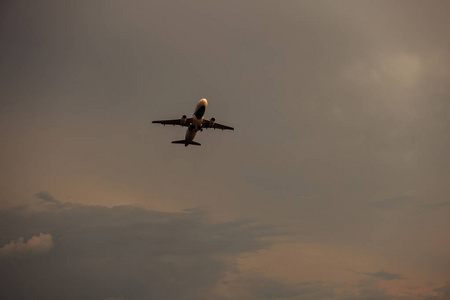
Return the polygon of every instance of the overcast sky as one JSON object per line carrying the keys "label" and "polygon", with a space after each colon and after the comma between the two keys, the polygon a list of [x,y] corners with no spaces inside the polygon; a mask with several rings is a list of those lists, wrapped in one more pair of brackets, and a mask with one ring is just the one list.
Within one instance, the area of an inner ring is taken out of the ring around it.
{"label": "overcast sky", "polygon": [[[1,1],[0,12],[0,299],[214,299],[361,300],[365,299],[450,300],[450,64],[449,1],[164,1]],[[151,124],[151,120],[179,118],[192,113],[198,99],[209,99],[205,117],[233,127],[235,131],[204,131],[195,136],[201,147],[173,145],[169,142],[184,138],[185,128]]]}

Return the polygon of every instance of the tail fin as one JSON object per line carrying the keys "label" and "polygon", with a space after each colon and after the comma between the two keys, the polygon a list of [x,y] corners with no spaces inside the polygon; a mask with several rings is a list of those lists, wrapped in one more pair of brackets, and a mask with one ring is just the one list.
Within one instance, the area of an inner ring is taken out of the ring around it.
{"label": "tail fin", "polygon": [[172,143],[177,144],[184,144],[186,146],[190,144],[191,145],[195,145],[199,146],[202,144],[193,141],[189,142],[188,142],[185,140],[179,140],[177,141],[172,141]]}

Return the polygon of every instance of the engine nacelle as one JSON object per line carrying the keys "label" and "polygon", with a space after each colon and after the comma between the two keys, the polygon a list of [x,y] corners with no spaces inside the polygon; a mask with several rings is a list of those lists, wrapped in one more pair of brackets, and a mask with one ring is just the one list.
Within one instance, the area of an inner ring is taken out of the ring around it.
{"label": "engine nacelle", "polygon": [[184,114],[180,120],[180,125],[185,125],[185,124],[187,120],[187,116],[185,115]]}
{"label": "engine nacelle", "polygon": [[211,118],[210,123],[209,121],[209,125],[212,129],[214,127],[215,123],[215,118]]}

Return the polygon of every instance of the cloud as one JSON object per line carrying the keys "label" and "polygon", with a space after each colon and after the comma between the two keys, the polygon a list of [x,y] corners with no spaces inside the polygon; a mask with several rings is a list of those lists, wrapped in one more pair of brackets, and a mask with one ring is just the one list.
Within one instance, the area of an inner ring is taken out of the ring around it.
{"label": "cloud", "polygon": [[263,299],[267,300],[272,299],[290,299],[293,297],[297,297],[300,293],[296,286],[284,283],[278,280],[255,273],[240,273],[237,277],[230,281],[225,282],[224,286],[227,291],[227,299],[246,299],[250,300]]}
{"label": "cloud", "polygon": [[434,289],[434,291],[438,294],[426,298],[425,300],[446,300],[450,299],[450,282],[447,282],[445,285],[439,288]]}
{"label": "cloud", "polygon": [[387,280],[387,281],[399,279],[404,279],[404,277],[400,274],[392,273],[385,271],[381,271],[370,273],[360,273],[371,277],[377,278],[383,280]]}
{"label": "cloud", "polygon": [[276,279],[263,276],[259,274],[242,274],[232,281],[226,283],[228,291],[227,296],[219,299],[235,299],[258,300],[284,299],[289,300],[367,300],[371,299],[384,300],[393,299],[393,296],[388,294],[385,290],[379,287],[375,279],[364,279],[346,287],[344,284],[329,283],[320,281],[308,282],[300,282],[293,284],[288,284]]}
{"label": "cloud", "polygon": [[431,209],[445,207],[450,205],[450,201],[446,201],[448,202],[431,203],[433,204],[424,205],[424,207],[431,208]]}
{"label": "cloud", "polygon": [[387,280],[388,281],[398,279],[404,279],[404,277],[400,274],[393,273],[382,270],[381,270],[377,272],[359,272],[351,270],[349,270],[357,274],[360,274],[383,280]]}
{"label": "cloud", "polygon": [[[205,211],[196,209],[176,213],[153,211],[131,206],[103,207],[67,203],[50,206],[41,204],[45,209],[27,210],[22,207],[0,210],[0,243],[7,244],[1,248],[2,253],[42,253],[51,249],[48,255],[26,256],[22,259],[11,259],[12,255],[0,255],[0,298],[9,299],[107,299],[236,299],[336,300],[393,299],[391,295],[378,286],[379,280],[403,279],[403,275],[382,271],[362,274],[372,277],[360,281],[353,285],[323,282],[290,282],[253,272],[240,270],[235,258],[242,254],[258,251],[272,246],[271,238],[284,234],[270,225],[259,224],[248,220],[237,220],[219,223],[212,222]],[[20,231],[25,236],[37,231],[48,233],[32,236],[27,242],[23,237],[6,243]]]}
{"label": "cloud", "polygon": [[43,191],[42,191],[38,193],[37,192],[36,197],[46,202],[55,203],[60,203],[60,201],[59,201],[53,197],[50,193]]}
{"label": "cloud", "polygon": [[50,251],[53,247],[53,238],[51,234],[46,234],[40,233],[39,235],[31,237],[28,241],[24,242],[24,238],[20,237],[16,240],[14,240],[0,248],[0,256],[18,255],[37,254],[46,253]]}
{"label": "cloud", "polygon": [[396,208],[401,207],[415,199],[413,197],[405,196],[400,196],[402,197],[397,197],[389,198],[377,201],[371,203],[371,205],[377,208],[386,209]]}
{"label": "cloud", "polygon": [[65,203],[38,210],[15,208],[0,210],[0,226],[0,236],[9,238],[19,231],[26,235],[37,230],[48,233],[32,237],[26,242],[22,239],[17,239],[3,247],[2,251],[11,253],[25,250],[44,251],[51,241],[52,251],[47,255],[19,261],[0,255],[0,282],[9,282],[0,288],[0,298],[31,299],[67,299],[71,298],[90,299],[252,299],[309,299],[313,300],[326,299],[371,299],[360,295],[372,294],[385,295],[373,284],[364,284],[339,293],[335,291],[338,285],[316,282],[287,283],[279,279],[248,271],[242,273],[235,259],[241,254],[259,251],[271,246],[270,238],[284,234],[272,226],[241,219],[228,222],[216,223],[212,222],[205,211],[199,209],[187,210],[179,213],[153,211],[131,206],[104,207]]}
{"label": "cloud", "polygon": [[6,253],[46,251],[55,243],[50,254],[21,262],[4,256],[0,256],[0,282],[9,282],[0,287],[0,298],[5,299],[102,299],[106,298],[141,299],[209,299],[216,285],[222,280],[226,273],[237,270],[233,259],[239,254],[257,251],[269,247],[271,243],[266,238],[282,234],[272,226],[252,222],[248,220],[236,220],[231,222],[213,223],[203,210],[192,210],[176,213],[152,211],[132,206],[107,207],[66,204],[35,210],[26,210],[19,208],[0,210],[0,225],[9,225],[0,227],[0,237],[9,239],[20,232],[25,236],[36,230],[48,233],[33,237],[26,242],[22,239],[15,240],[2,248],[2,252]]}

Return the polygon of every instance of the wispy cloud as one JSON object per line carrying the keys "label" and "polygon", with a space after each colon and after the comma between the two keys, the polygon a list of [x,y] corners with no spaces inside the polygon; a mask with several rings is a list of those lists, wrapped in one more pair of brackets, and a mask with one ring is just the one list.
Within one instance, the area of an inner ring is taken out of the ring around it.
{"label": "wispy cloud", "polygon": [[350,270],[355,273],[364,275],[375,278],[388,281],[395,280],[401,280],[405,278],[400,274],[392,273],[387,271],[381,270],[377,272],[361,272]]}
{"label": "wispy cloud", "polygon": [[400,196],[402,197],[397,197],[387,198],[382,200],[376,201],[371,203],[371,205],[377,208],[386,209],[396,208],[401,207],[407,204],[412,202],[415,198],[408,196]]}
{"label": "wispy cloud", "polygon": [[424,207],[433,209],[435,208],[439,208],[443,207],[450,206],[450,201],[446,201],[448,202],[443,202],[435,203],[424,205]]}
{"label": "wispy cloud", "polygon": [[434,295],[426,298],[425,300],[446,300],[450,299],[450,282],[447,282],[445,285],[439,288],[434,289],[437,295]]}

